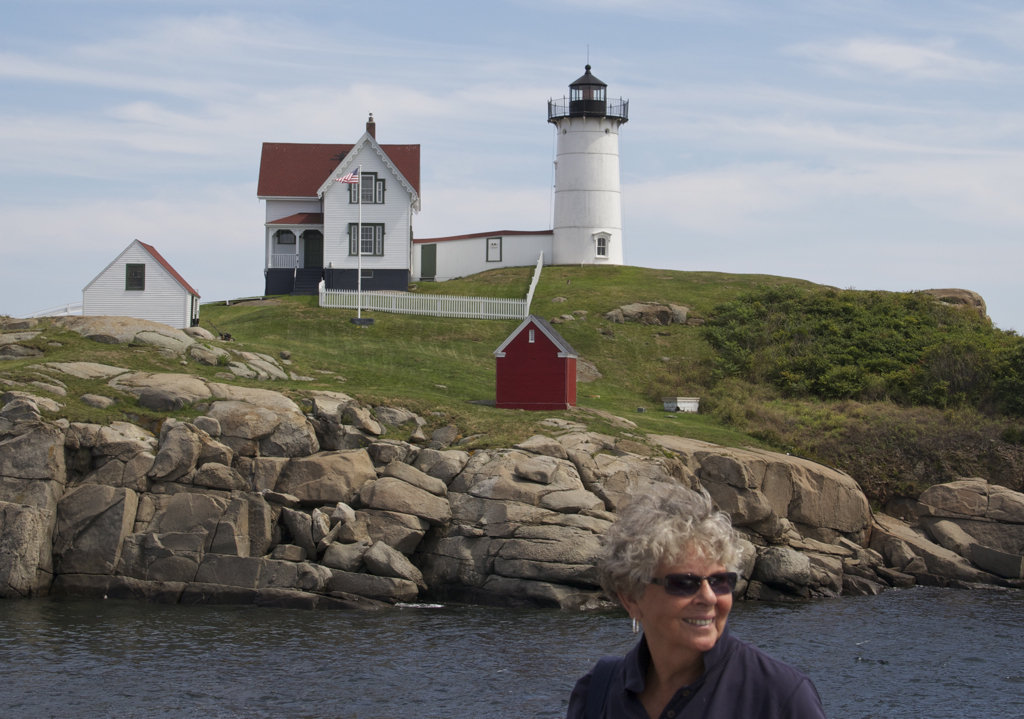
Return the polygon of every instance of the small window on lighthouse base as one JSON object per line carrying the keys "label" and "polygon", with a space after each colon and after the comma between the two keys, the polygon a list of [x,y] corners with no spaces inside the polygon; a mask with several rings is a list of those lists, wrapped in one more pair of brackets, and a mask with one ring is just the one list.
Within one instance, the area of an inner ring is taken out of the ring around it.
{"label": "small window on lighthouse base", "polygon": [[595,254],[597,258],[609,258],[609,247],[611,236],[607,233],[601,232],[593,235],[595,243]]}

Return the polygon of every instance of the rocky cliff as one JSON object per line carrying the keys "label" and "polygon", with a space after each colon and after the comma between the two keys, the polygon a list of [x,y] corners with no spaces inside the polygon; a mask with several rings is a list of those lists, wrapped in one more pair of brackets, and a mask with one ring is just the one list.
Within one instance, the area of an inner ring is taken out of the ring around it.
{"label": "rocky cliff", "polygon": [[421,418],[398,407],[364,407],[342,392],[309,392],[301,405],[277,392],[213,382],[189,375],[136,373],[104,365],[47,365],[51,377],[78,372],[109,378],[110,387],[135,394],[149,408],[195,408],[192,421],[165,420],[156,433],[125,422],[101,425],[42,420],[54,401],[20,390],[0,396],[0,595],[7,597],[54,595],[125,597],[172,603],[233,603],[312,608],[366,608],[426,598],[510,605],[593,607],[604,603],[592,568],[602,535],[636,487],[660,481],[705,488],[744,536],[743,577],[737,596],[770,600],[872,593],[917,582],[967,587],[975,583],[1020,586],[1024,537],[1024,496],[974,479],[932,488],[921,497],[917,524],[871,514],[864,496],[850,476],[803,459],[761,451],[731,449],[668,435],[623,439],[597,434],[561,417],[546,420],[550,436],[536,435],[511,448],[467,452],[453,447],[460,430],[450,425],[425,438]]}

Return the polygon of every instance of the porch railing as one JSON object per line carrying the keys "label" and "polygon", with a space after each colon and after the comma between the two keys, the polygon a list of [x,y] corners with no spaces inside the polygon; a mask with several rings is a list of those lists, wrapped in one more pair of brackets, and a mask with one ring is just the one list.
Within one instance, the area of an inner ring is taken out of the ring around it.
{"label": "porch railing", "polygon": [[291,253],[287,254],[272,254],[269,267],[276,269],[280,268],[291,269],[299,268],[299,255]]}

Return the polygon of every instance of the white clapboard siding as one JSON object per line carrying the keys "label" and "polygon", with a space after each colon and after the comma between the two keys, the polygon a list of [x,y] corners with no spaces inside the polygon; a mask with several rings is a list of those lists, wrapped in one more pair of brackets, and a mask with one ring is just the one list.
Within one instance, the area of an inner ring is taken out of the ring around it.
{"label": "white clapboard siding", "polygon": [[[83,316],[123,316],[160,322],[180,329],[190,326],[190,294],[138,241],[134,241],[120,256],[83,289]],[[145,291],[130,291],[126,290],[126,264],[145,264]]]}
{"label": "white clapboard siding", "polygon": [[266,222],[272,222],[295,214],[304,213],[321,213],[321,207],[319,199],[301,200],[274,200],[268,199],[266,202]]}
{"label": "white clapboard siding", "polygon": [[[525,299],[406,294],[402,293],[391,294],[364,292],[362,296],[362,309],[405,314],[426,315],[440,317],[482,319],[525,319],[527,304]],[[320,289],[320,307],[340,309],[356,309],[359,300],[358,293],[353,291]]]}
{"label": "white clapboard siding", "polygon": [[[436,274],[433,280],[438,282],[468,276],[489,270],[510,267],[530,266],[536,263],[539,254],[543,253],[545,263],[550,264],[552,256],[552,234],[506,235],[495,233],[490,235],[456,240],[443,239],[435,243],[428,241],[414,244],[412,276],[413,281],[419,281],[422,277],[421,253],[424,245],[436,243]],[[492,238],[501,238],[501,261],[487,261],[487,241]]]}
{"label": "white clapboard siding", "polygon": [[[354,171],[360,163],[364,173],[376,172],[379,178],[386,180],[385,204],[367,204],[362,206],[362,222],[367,223],[385,223],[384,256],[362,256],[363,269],[409,269],[410,255],[410,215],[411,195],[404,185],[388,167],[370,143],[365,143],[345,160],[346,171]],[[355,268],[358,264],[357,257],[349,255],[348,225],[358,221],[359,206],[349,202],[349,185],[332,181],[324,193],[324,265],[336,268]],[[335,177],[339,173],[335,172],[330,177]]]}

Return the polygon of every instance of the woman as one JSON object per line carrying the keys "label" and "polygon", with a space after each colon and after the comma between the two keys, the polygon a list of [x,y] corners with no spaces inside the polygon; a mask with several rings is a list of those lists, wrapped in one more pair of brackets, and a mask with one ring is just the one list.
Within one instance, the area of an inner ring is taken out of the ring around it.
{"label": "woman", "polygon": [[817,719],[825,716],[816,690],[807,676],[731,635],[727,625],[737,575],[733,570],[739,555],[738,539],[727,514],[715,511],[709,495],[662,483],[634,496],[606,535],[598,570],[605,591],[620,602],[633,620],[633,630],[644,629],[638,644],[621,660],[605,660],[577,682],[569,702],[567,719],[777,719]]}

